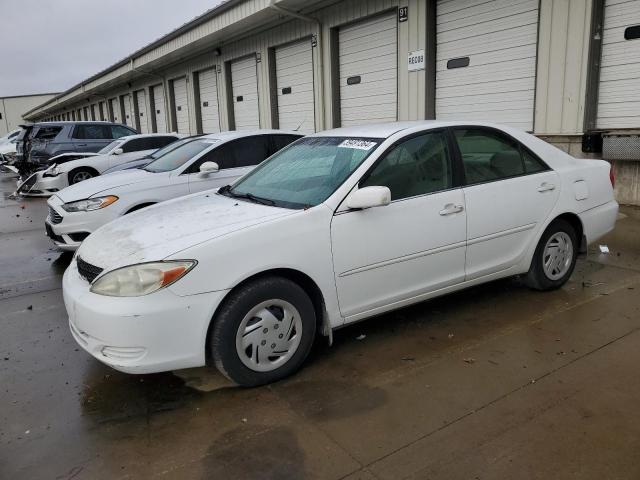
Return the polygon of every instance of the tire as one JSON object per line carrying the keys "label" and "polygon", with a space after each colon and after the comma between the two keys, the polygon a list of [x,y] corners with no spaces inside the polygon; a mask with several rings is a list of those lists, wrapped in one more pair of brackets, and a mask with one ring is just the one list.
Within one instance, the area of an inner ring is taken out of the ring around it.
{"label": "tire", "polygon": [[83,168],[79,168],[72,170],[69,174],[69,184],[72,185],[88,179],[92,178],[96,175],[94,171],[89,169]]}
{"label": "tire", "polygon": [[311,300],[304,290],[296,283],[283,277],[271,276],[251,281],[230,294],[215,316],[209,341],[211,356],[217,369],[229,379],[241,386],[250,387],[271,383],[291,375],[301,367],[312,347],[316,331],[316,317],[314,307]]}
{"label": "tire", "polygon": [[[530,268],[525,278],[525,283],[531,288],[543,291],[557,289],[566,283],[575,268],[579,245],[576,232],[573,226],[563,219],[555,219],[547,228],[540,239],[535,251]],[[558,250],[565,251],[558,256],[558,261],[554,263],[551,258],[550,253]],[[545,260],[549,262],[549,267],[545,269]],[[549,245],[550,249],[546,250]]]}

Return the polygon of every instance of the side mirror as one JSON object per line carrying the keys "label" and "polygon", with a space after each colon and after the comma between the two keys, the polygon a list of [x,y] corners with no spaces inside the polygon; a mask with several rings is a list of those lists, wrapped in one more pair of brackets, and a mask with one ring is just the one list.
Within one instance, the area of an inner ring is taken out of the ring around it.
{"label": "side mirror", "polygon": [[347,207],[351,209],[363,209],[388,205],[391,200],[391,193],[389,188],[384,186],[371,186],[359,189],[351,193],[346,200]]}
{"label": "side mirror", "polygon": [[206,161],[200,165],[200,173],[203,177],[204,176],[217,172],[219,169],[219,165],[215,162],[210,161]]}
{"label": "side mirror", "polygon": [[113,155],[120,155],[124,153],[122,148],[118,148],[113,151]]}

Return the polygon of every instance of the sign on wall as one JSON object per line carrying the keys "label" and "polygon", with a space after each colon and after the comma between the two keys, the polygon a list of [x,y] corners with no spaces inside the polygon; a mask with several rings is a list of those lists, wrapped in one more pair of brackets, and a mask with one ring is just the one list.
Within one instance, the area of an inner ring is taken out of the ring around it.
{"label": "sign on wall", "polygon": [[408,53],[408,71],[419,71],[425,69],[425,57],[424,50],[413,51]]}

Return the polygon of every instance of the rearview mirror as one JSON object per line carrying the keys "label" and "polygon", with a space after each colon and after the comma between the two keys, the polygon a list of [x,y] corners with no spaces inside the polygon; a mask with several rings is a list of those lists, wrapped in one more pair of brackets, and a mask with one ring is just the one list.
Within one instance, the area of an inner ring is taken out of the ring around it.
{"label": "rearview mirror", "polygon": [[113,151],[113,155],[119,155],[123,154],[123,150],[122,148],[118,148]]}
{"label": "rearview mirror", "polygon": [[201,174],[204,175],[208,175],[217,172],[219,169],[219,165],[215,162],[209,161],[205,161],[207,162],[202,163],[199,169]]}
{"label": "rearview mirror", "polygon": [[371,186],[359,189],[351,193],[346,200],[347,207],[351,209],[363,209],[381,206],[385,206],[389,204],[391,200],[391,193],[389,188],[384,186]]}

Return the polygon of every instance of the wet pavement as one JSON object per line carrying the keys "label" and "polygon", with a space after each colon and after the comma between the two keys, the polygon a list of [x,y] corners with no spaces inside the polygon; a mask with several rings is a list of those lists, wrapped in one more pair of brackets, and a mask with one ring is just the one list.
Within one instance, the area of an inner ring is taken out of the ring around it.
{"label": "wet pavement", "polygon": [[14,180],[0,175],[0,479],[111,479],[166,478],[227,479],[244,478],[279,479],[319,478],[380,479],[418,478],[441,479],[526,479],[636,479],[640,478],[640,209],[623,208],[616,231],[600,242],[609,245],[610,254],[600,254],[596,244],[580,262],[570,282],[558,291],[543,293],[528,290],[515,279],[499,281],[411,307],[337,331],[333,348],[319,341],[304,369],[292,378],[267,387],[244,389],[232,387],[213,371],[202,369],[155,375],[133,376],[110,370],[77,348],[68,330],[59,281],[71,257],[52,250],[42,230],[47,204],[41,199],[9,199]]}

